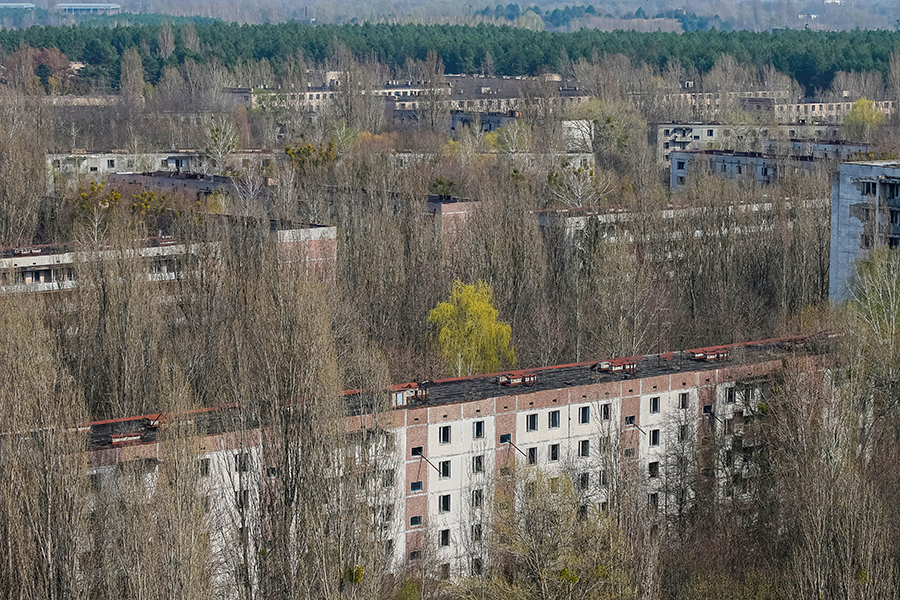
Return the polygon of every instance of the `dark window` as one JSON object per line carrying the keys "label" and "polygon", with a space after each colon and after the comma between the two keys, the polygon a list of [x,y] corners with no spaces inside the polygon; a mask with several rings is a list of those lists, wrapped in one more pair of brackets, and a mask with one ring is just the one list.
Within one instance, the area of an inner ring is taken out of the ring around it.
{"label": "dark window", "polygon": [[527,453],[527,461],[529,465],[535,465],[537,462],[537,450],[536,446],[531,448],[528,448]]}
{"label": "dark window", "polygon": [[579,457],[586,457],[590,456],[590,440],[581,440],[579,443],[578,453]]}
{"label": "dark window", "polygon": [[235,470],[238,472],[247,472],[249,469],[249,453],[239,453],[235,455]]}
{"label": "dark window", "polygon": [[439,496],[439,512],[445,513],[450,511],[451,504],[450,495],[443,495]]}
{"label": "dark window", "polygon": [[689,406],[689,392],[684,392],[680,393],[679,400],[679,407],[682,409],[687,409]]}
{"label": "dark window", "polygon": [[658,446],[660,443],[660,429],[654,429],[650,431],[650,446]]}
{"label": "dark window", "polygon": [[560,425],[560,410],[554,410],[549,413],[548,424],[549,428],[558,428]]}
{"label": "dark window", "polygon": [[242,510],[249,507],[249,490],[236,490],[235,493],[235,497],[236,507],[240,510]]}
{"label": "dark window", "polygon": [[629,415],[624,418],[624,424],[627,425],[635,425],[636,423],[636,416],[634,415]]}
{"label": "dark window", "polygon": [[598,474],[598,477],[599,485],[604,486],[608,485],[607,484],[607,474],[605,470],[600,470]]}
{"label": "dark window", "polygon": [[676,169],[680,170],[684,170],[685,168],[685,161],[676,161]]}
{"label": "dark window", "polygon": [[482,524],[474,524],[472,527],[472,537],[473,541],[478,542],[482,540]]}
{"label": "dark window", "polygon": [[439,531],[439,545],[445,547],[450,545],[450,529],[444,529]]}
{"label": "dark window", "polygon": [[484,470],[484,455],[478,455],[473,457],[473,472],[478,473],[482,473]]}
{"label": "dark window", "polygon": [[411,450],[411,455],[414,456],[422,456],[423,454],[423,447],[421,446],[416,446],[418,447],[413,447]]}
{"label": "dark window", "polygon": [[483,504],[483,489],[474,489],[472,497],[472,507],[477,509],[478,508],[482,508]]}
{"label": "dark window", "polygon": [[652,397],[650,400],[650,413],[660,413],[660,397]]}
{"label": "dark window", "polygon": [[410,483],[410,491],[413,492],[421,492],[423,489],[423,482],[421,481],[415,481]]}
{"label": "dark window", "polygon": [[199,459],[199,474],[204,477],[209,476],[210,466],[210,458]]}
{"label": "dark window", "polygon": [[422,516],[412,516],[410,519],[410,526],[412,527],[421,526],[422,524]]}
{"label": "dark window", "polygon": [[551,444],[549,448],[549,461],[554,462],[559,460],[559,454],[560,444]]}
{"label": "dark window", "polygon": [[418,550],[413,550],[415,551],[410,551],[409,555],[409,559],[410,561],[414,561],[421,560],[422,556],[422,551]]}
{"label": "dark window", "polygon": [[483,571],[483,564],[482,559],[478,557],[473,557],[471,565],[471,572],[472,576],[478,576],[482,575]]}
{"label": "dark window", "polygon": [[449,478],[451,475],[451,464],[449,460],[445,460],[440,462],[439,466],[440,474],[440,478],[444,479],[445,478]]}
{"label": "dark window", "polygon": [[590,477],[589,473],[582,473],[579,477],[579,485],[580,489],[585,490],[589,487]]}
{"label": "dark window", "polygon": [[511,443],[511,434],[506,433],[508,434],[501,434],[499,439],[501,444],[507,443]]}
{"label": "dark window", "polygon": [[657,478],[659,475],[659,462],[651,462],[648,464],[649,478]]}
{"label": "dark window", "polygon": [[448,426],[444,426],[440,427],[439,432],[439,444],[449,444],[451,441],[451,428],[448,424]]}
{"label": "dark window", "polygon": [[726,403],[734,403],[735,401],[735,389],[734,387],[730,387],[726,389]]}
{"label": "dark window", "polygon": [[475,421],[473,427],[473,437],[476,439],[480,439],[484,438],[484,421]]}
{"label": "dark window", "polygon": [[585,424],[589,423],[590,419],[590,406],[584,406],[579,408],[579,424]]}
{"label": "dark window", "polygon": [[659,505],[659,493],[651,493],[648,497],[648,503],[651,510],[657,510]]}
{"label": "dark window", "polygon": [[707,132],[707,137],[713,137],[714,133],[714,130],[710,129],[708,129]]}
{"label": "dark window", "polygon": [[703,414],[713,414],[713,406],[712,404],[708,404],[703,406]]}
{"label": "dark window", "polygon": [[609,403],[601,405],[601,420],[610,420],[611,408]]}
{"label": "dark window", "polygon": [[636,453],[634,448],[626,448],[624,452],[624,456],[627,458],[631,458],[635,456],[635,452]]}
{"label": "dark window", "polygon": [[108,168],[115,168],[115,160],[113,159],[109,159],[108,161],[107,159],[107,164]]}
{"label": "dark window", "polygon": [[526,431],[536,431],[538,427],[538,414],[529,414],[526,418]]}
{"label": "dark window", "polygon": [[678,427],[678,442],[685,442],[688,438],[688,425],[683,424]]}

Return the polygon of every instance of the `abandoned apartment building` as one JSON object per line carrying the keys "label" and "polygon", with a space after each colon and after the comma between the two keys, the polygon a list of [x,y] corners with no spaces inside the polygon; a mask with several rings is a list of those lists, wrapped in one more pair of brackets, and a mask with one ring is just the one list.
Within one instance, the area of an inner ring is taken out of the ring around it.
{"label": "abandoned apartment building", "polygon": [[[378,454],[383,468],[376,510],[384,521],[379,529],[393,571],[401,572],[427,557],[437,565],[441,577],[452,578],[481,573],[487,559],[486,540],[492,483],[512,472],[536,468],[551,477],[570,477],[580,500],[582,518],[593,518],[610,508],[609,486],[618,476],[631,493],[644,497],[650,522],[694,498],[693,477],[678,480],[685,468],[698,472],[718,499],[746,497],[757,469],[758,435],[759,405],[769,393],[773,376],[789,355],[814,353],[817,337],[795,337],[619,359],[603,360],[393,386],[390,391],[392,407],[385,419],[388,440],[363,446],[361,451]],[[235,435],[236,419],[220,412],[240,410],[235,407],[198,411],[190,418],[202,433],[200,471],[211,497],[210,508],[228,516],[221,522],[236,523],[238,512],[252,509],[263,515],[279,475],[260,441],[265,437],[258,429]],[[115,475],[117,466],[140,460],[150,482],[164,456],[157,443],[159,431],[165,427],[166,415],[147,415],[90,424],[80,428],[88,437],[90,473],[98,482]],[[345,392],[348,407],[347,430],[363,434],[375,420],[360,411],[355,391]],[[218,530],[214,546],[222,549],[237,538],[231,532]],[[264,526],[251,543],[265,544]],[[223,585],[234,585],[234,576],[222,574]],[[259,576],[250,565],[248,577]]]}

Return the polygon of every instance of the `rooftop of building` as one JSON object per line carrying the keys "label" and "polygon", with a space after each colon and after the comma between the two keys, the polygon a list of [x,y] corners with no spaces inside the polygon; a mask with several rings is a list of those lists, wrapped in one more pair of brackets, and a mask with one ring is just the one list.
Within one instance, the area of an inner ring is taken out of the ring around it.
{"label": "rooftop of building", "polygon": [[[402,410],[408,407],[428,407],[603,383],[609,383],[731,367],[747,366],[784,358],[795,353],[815,353],[832,335],[826,333],[789,337],[709,347],[651,355],[506,371],[489,374],[392,385],[391,392],[405,394],[404,404],[394,410]],[[88,448],[95,450],[156,441],[161,427],[174,417],[163,413],[100,421],[76,427],[77,431],[88,435]],[[230,431],[241,416],[244,427],[252,428],[259,425],[255,415],[239,414],[241,407],[232,405],[221,409],[210,408],[191,411],[190,416],[198,431],[213,435]],[[355,416],[364,414],[359,390],[350,390],[344,393],[349,414]]]}
{"label": "rooftop of building", "polygon": [[771,124],[769,123],[764,124],[760,123],[756,124],[730,124],[718,121],[660,121],[656,122],[649,122],[648,126],[673,126],[678,127],[682,126],[691,127],[716,126],[746,127],[758,127],[763,128],[772,126],[779,127],[793,126],[802,127],[813,127],[817,126],[830,127],[838,127],[838,124],[828,123],[818,123],[812,124],[804,122],[783,122]]}
{"label": "rooftop of building", "polygon": [[93,10],[114,10],[121,9],[120,4],[102,3],[61,3],[54,6],[58,9],[70,9]]}
{"label": "rooftop of building", "polygon": [[874,160],[872,161],[849,161],[842,164],[849,164],[882,168],[887,169],[900,169],[900,161],[896,160]]}
{"label": "rooftop of building", "polygon": [[670,153],[670,158],[676,155],[709,156],[719,156],[739,158],[757,158],[787,160],[802,162],[812,162],[820,160],[818,157],[807,155],[780,155],[772,153],[754,152],[746,152],[727,150],[672,150]]}
{"label": "rooftop of building", "polygon": [[[79,251],[72,243],[60,243],[58,244],[43,244],[4,248],[0,248],[0,261],[4,259],[26,259],[30,257],[59,255]],[[330,225],[286,220],[269,219],[269,229],[270,233],[301,230],[330,228]],[[138,245],[142,248],[164,248],[179,245],[181,241],[169,235],[161,235],[144,238]],[[232,215],[207,215],[207,218],[227,221],[231,223],[253,222],[258,223],[256,219]],[[18,265],[7,264],[5,261],[0,263],[0,270]]]}
{"label": "rooftop of building", "polygon": [[[119,155],[188,155],[192,156],[205,154],[205,150],[185,148],[164,149],[148,152],[134,152],[123,149],[114,149],[77,149],[48,151],[48,155],[84,156],[97,155],[108,155],[112,154]],[[248,148],[244,148],[230,154],[234,155],[257,154],[275,154],[284,155],[284,149]]]}

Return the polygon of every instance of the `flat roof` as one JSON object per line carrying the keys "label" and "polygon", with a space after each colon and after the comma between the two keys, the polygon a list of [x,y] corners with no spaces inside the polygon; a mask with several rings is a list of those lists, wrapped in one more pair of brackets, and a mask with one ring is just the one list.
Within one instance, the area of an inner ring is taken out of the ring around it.
{"label": "flat roof", "polygon": [[70,9],[74,8],[89,9],[119,9],[122,7],[117,4],[93,3],[61,3],[54,6],[59,9]]}
{"label": "flat roof", "polygon": [[[796,352],[810,353],[832,336],[828,332],[813,335],[788,337],[612,360],[595,360],[582,363],[506,371],[498,373],[394,385],[391,390],[418,389],[427,391],[427,396],[408,399],[406,405],[396,406],[394,410],[444,405],[551,390],[685,373],[701,372],[730,367],[748,366],[782,358]],[[74,428],[88,436],[87,448],[95,450],[127,444],[152,443],[158,439],[159,426],[167,421],[167,415],[163,413],[94,422]],[[208,408],[191,411],[190,416],[200,432],[210,435],[232,432],[239,406],[231,405],[220,409]],[[358,390],[348,390],[344,395],[349,417],[365,414]],[[527,376],[530,382],[511,385],[501,383],[503,375]],[[620,366],[631,365],[631,370],[601,371],[604,362]],[[260,426],[255,416],[244,414],[244,427],[253,428]],[[723,357],[711,360],[692,358],[699,355],[709,355]]]}

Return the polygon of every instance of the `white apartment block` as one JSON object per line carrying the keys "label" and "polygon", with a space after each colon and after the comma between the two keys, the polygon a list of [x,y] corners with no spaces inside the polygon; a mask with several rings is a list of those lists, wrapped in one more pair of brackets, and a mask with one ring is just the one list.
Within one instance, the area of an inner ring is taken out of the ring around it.
{"label": "white apartment block", "polygon": [[[628,492],[646,496],[649,515],[667,513],[696,494],[692,486],[672,486],[677,468],[699,473],[720,499],[744,493],[754,474],[755,441],[744,425],[760,415],[759,408],[785,355],[803,349],[808,338],[787,338],[647,356],[573,364],[393,386],[386,433],[373,445],[358,444],[352,452],[379,461],[380,493],[368,499],[384,522],[379,530],[391,569],[398,573],[427,561],[443,579],[481,573],[490,559],[484,548],[495,485],[505,477],[541,471],[552,479],[569,477],[582,503],[583,518],[594,518],[616,500],[611,490],[629,485]],[[192,421],[205,434],[200,449],[200,468],[212,507],[230,518],[233,526],[217,533],[213,549],[224,554],[240,538],[249,534],[239,516],[247,509],[265,515],[266,488],[283,475],[263,457],[261,425],[254,423],[246,430],[234,430],[239,419],[228,417],[235,408],[195,412]],[[113,476],[117,465],[143,460],[150,478],[165,458],[157,443],[162,414],[92,423],[80,429],[87,434],[92,473],[99,477]],[[347,428],[361,440],[370,439],[372,416],[358,415],[347,418]],[[355,392],[347,392],[348,406],[353,413]],[[690,457],[690,463],[676,462],[675,455]]]}
{"label": "white apartment block", "polygon": [[739,125],[713,122],[711,123],[652,123],[648,125],[648,142],[655,150],[657,160],[660,164],[668,165],[671,152],[697,150],[731,150],[743,152],[759,152],[764,150],[766,144],[773,140],[839,140],[840,126],[827,124],[811,125],[792,123],[783,123],[775,125]]}

